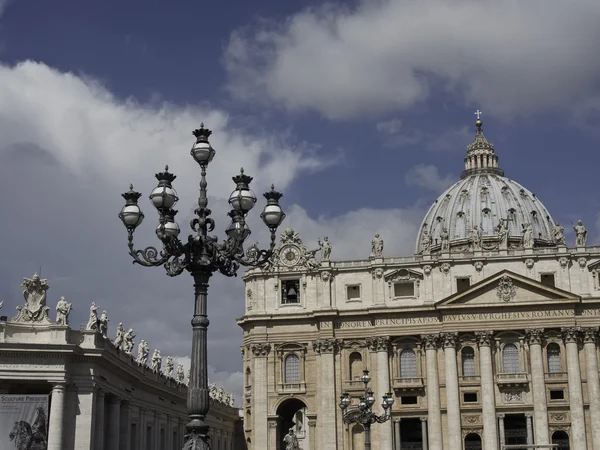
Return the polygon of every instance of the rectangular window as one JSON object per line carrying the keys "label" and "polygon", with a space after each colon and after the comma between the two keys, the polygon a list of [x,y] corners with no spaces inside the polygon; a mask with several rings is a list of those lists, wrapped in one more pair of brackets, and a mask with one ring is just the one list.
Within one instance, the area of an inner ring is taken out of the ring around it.
{"label": "rectangular window", "polygon": [[564,400],[564,390],[550,390],[550,400]]}
{"label": "rectangular window", "polygon": [[418,397],[416,396],[401,396],[401,404],[406,405],[414,405],[418,403]]}
{"label": "rectangular window", "polygon": [[296,279],[294,280],[282,280],[281,285],[281,294],[282,304],[300,304],[300,280]]}
{"label": "rectangular window", "polygon": [[465,291],[469,289],[470,285],[470,278],[466,277],[461,277],[463,278],[457,278],[456,281],[457,293],[460,293]]}
{"label": "rectangular window", "polygon": [[361,298],[361,286],[359,285],[351,285],[347,286],[347,300],[350,301],[359,301]]}
{"label": "rectangular window", "polygon": [[464,403],[476,403],[478,400],[478,396],[476,392],[465,392],[463,395],[463,399]]}
{"label": "rectangular window", "polygon": [[547,274],[541,274],[541,283],[549,287],[555,287],[555,277],[553,273],[549,273]]}
{"label": "rectangular window", "polygon": [[394,284],[394,297],[414,297],[415,293],[415,286],[413,282],[400,282]]}

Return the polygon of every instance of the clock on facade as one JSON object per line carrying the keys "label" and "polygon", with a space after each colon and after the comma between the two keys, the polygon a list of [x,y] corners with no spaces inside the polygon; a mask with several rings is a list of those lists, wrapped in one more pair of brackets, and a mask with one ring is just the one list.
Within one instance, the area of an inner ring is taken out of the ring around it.
{"label": "clock on facade", "polygon": [[300,252],[297,246],[289,245],[282,248],[280,254],[280,259],[283,264],[290,266],[296,265],[300,259]]}

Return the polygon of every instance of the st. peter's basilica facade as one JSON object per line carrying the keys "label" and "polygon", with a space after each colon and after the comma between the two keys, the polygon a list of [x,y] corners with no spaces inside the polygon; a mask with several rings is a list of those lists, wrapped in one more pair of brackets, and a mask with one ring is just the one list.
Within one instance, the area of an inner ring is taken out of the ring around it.
{"label": "st. peter's basilica facade", "polygon": [[564,231],[530,190],[505,177],[492,144],[486,140],[478,119],[475,138],[468,147],[462,177],[436,200],[422,221],[414,256],[394,257],[385,253],[382,235],[372,239],[370,257],[353,261],[333,261],[330,241],[321,242],[320,256],[307,249],[298,232],[288,228],[282,235],[270,267],[266,270],[253,269],[245,275],[246,312],[238,322],[244,331],[242,351],[245,377],[244,432],[249,450],[285,450],[283,439],[289,428],[295,428],[302,450],[362,450],[364,435],[361,425],[344,425],[338,402],[344,390],[350,393],[354,406],[364,388],[360,378],[364,368],[371,370],[373,390],[380,396],[391,390],[395,400],[390,421],[372,426],[372,446],[381,450],[417,449],[444,450],[471,449],[500,450],[506,444],[558,444],[561,449],[600,450],[600,387],[598,367],[598,326],[600,322],[600,247],[587,246],[587,233],[581,222],[575,226],[576,242],[565,243]]}

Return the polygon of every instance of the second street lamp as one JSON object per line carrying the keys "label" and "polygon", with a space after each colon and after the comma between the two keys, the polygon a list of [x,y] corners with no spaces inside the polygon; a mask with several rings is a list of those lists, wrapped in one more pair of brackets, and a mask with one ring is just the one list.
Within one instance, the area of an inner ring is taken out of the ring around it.
{"label": "second street lamp", "polygon": [[349,409],[351,402],[350,394],[346,391],[340,398],[339,406],[342,411],[344,424],[359,424],[363,426],[365,433],[365,450],[371,450],[371,441],[370,437],[371,425],[375,423],[383,423],[391,419],[391,410],[394,400],[391,392],[386,393],[383,397],[381,405],[384,410],[384,415],[378,415],[372,412],[372,408],[375,402],[374,392],[367,386],[371,379],[369,371],[365,369],[361,378],[364,385],[364,392],[357,407]]}
{"label": "second street lamp", "polygon": [[244,249],[244,243],[251,232],[244,219],[257,201],[249,185],[253,178],[245,175],[242,168],[240,175],[233,177],[236,187],[229,198],[231,223],[226,228],[227,238],[220,244],[217,237],[207,234],[214,230],[215,224],[208,207],[206,169],[216,153],[208,141],[211,131],[202,126],[193,133],[196,140],[190,153],[201,169],[200,191],[195,216],[189,224],[193,232],[184,244],[178,237],[180,229],[175,219],[177,211],[173,209],[179,198],[172,184],[176,176],[168,172],[168,165],[163,172],[156,174],[158,185],[151,193],[150,199],[159,214],[159,224],[155,233],[164,246],[160,252],[154,247],[148,247],[143,250],[134,250],[133,235],[137,227],[142,223],[144,216],[137,202],[141,195],[130,186],[130,190],[122,195],[126,202],[119,215],[128,232],[128,247],[134,263],[149,267],[164,266],[168,276],[176,276],[188,270],[194,281],[194,314],[191,322],[193,331],[190,374],[187,403],[189,417],[183,450],[210,450],[209,427],[205,420],[209,410],[207,351],[207,329],[209,322],[207,315],[207,295],[209,279],[214,272],[218,271],[227,276],[236,276],[240,266],[259,267],[268,262],[275,245],[276,231],[286,216],[278,203],[282,195],[273,188],[263,196],[268,200],[261,216],[271,235],[269,250],[259,250],[255,244]]}

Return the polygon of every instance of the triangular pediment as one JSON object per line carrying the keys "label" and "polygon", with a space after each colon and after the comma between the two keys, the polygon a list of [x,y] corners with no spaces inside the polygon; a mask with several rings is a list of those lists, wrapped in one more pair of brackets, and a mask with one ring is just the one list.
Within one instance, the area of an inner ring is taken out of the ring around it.
{"label": "triangular pediment", "polygon": [[423,274],[417,271],[405,268],[394,270],[384,275],[384,280],[390,282],[390,281],[409,280],[423,280]]}
{"label": "triangular pediment", "polygon": [[545,285],[535,280],[508,270],[503,270],[475,284],[463,292],[454,294],[438,302],[435,307],[439,309],[474,307],[489,307],[542,304],[554,303],[572,303],[580,301],[580,296],[558,288]]}
{"label": "triangular pediment", "polygon": [[593,270],[599,270],[600,268],[600,260],[597,261],[593,262],[592,262],[588,264],[588,268],[590,271]]}

